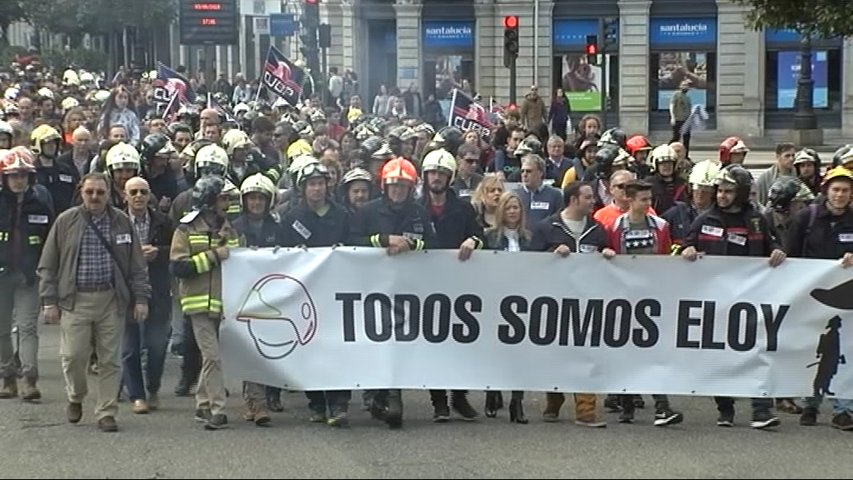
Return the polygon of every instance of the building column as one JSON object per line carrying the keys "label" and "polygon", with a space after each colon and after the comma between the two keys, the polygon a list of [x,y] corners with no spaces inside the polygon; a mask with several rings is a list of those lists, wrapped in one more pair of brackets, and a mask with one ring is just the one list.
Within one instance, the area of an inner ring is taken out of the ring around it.
{"label": "building column", "polygon": [[717,63],[716,87],[717,101],[717,131],[721,136],[736,135],[746,138],[763,134],[764,117],[761,103],[764,91],[764,71],[766,67],[763,54],[764,48],[763,32],[752,30],[746,24],[745,14],[751,9],[745,6],[735,4],[729,0],[717,0],[718,12]]}
{"label": "building column", "polygon": [[421,78],[421,60],[422,56],[421,33],[421,19],[422,5],[420,0],[396,0],[394,7],[396,14],[397,50],[397,76],[396,85],[402,90],[415,78]]}
{"label": "building column", "polygon": [[853,137],[853,37],[849,37],[844,40],[841,52],[842,56],[841,60],[842,68],[841,74],[842,78],[841,90],[842,112],[842,138],[848,138]]}
{"label": "building column", "polygon": [[474,84],[477,91],[482,93],[484,103],[488,103],[488,97],[494,97],[495,102],[505,104],[508,96],[498,94],[497,84],[497,78],[505,68],[503,64],[503,47],[502,34],[495,8],[495,0],[475,0],[474,4],[475,26],[474,36],[475,40],[475,69]]}
{"label": "building column", "polygon": [[650,67],[649,62],[649,17],[651,0],[620,0],[618,4],[620,11],[620,54],[619,99],[621,128],[629,132],[649,132],[649,113],[650,109],[649,98]]}
{"label": "building column", "polygon": [[356,11],[358,0],[341,0],[340,39],[341,37],[341,65],[343,69],[350,69],[356,71],[358,63],[356,53],[357,50],[356,45],[363,45],[357,35],[358,30]]}
{"label": "building column", "polygon": [[352,31],[346,28],[344,22],[343,9],[352,9],[351,5],[344,5],[343,0],[328,0],[325,2],[320,3],[320,7],[321,22],[329,24],[331,28],[331,44],[327,51],[328,68],[337,67],[341,75],[345,69],[344,62],[344,54],[345,36],[352,36]]}

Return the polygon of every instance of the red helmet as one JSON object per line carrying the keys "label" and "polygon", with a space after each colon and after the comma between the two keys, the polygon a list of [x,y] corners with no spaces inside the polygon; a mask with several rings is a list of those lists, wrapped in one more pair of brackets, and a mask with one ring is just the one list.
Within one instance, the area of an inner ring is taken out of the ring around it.
{"label": "red helmet", "polygon": [[725,139],[719,146],[719,159],[721,164],[725,166],[731,163],[731,154],[736,153],[744,153],[749,152],[749,150],[744,142],[740,137],[733,136]]}
{"label": "red helmet", "polygon": [[628,139],[626,145],[626,149],[632,157],[636,157],[636,153],[642,151],[648,151],[652,150],[652,146],[646,137],[642,135],[634,135]]}
{"label": "red helmet", "polygon": [[0,158],[0,173],[4,174],[25,173],[36,173],[36,168],[34,162],[33,156],[27,147],[16,147],[8,151]]}
{"label": "red helmet", "polygon": [[408,160],[402,157],[398,157],[390,160],[383,166],[380,175],[381,180],[383,185],[407,182],[413,185],[417,182],[417,172],[415,166]]}

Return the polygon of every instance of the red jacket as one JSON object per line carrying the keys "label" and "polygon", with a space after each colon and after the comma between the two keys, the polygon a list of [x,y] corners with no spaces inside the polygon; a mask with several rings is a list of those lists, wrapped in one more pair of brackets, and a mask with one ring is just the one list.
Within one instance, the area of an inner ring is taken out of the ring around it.
{"label": "red jacket", "polygon": [[[618,254],[624,254],[629,253],[626,244],[629,242],[653,242],[655,253],[669,255],[672,243],[669,225],[665,220],[655,215],[646,215],[646,221],[648,225],[648,231],[641,231],[639,236],[628,238],[627,234],[629,227],[628,212],[620,216],[611,224],[607,226],[608,238],[608,245]],[[644,232],[648,234],[643,235]]]}

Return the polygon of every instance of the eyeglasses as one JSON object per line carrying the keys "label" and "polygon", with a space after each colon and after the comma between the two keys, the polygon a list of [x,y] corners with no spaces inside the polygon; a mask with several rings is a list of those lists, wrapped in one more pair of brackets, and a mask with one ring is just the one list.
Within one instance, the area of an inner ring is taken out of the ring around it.
{"label": "eyeglasses", "polygon": [[625,187],[625,184],[611,184],[611,188],[622,189],[626,188]]}
{"label": "eyeglasses", "polygon": [[84,189],[83,193],[88,196],[102,196],[107,194],[106,190],[102,189]]}
{"label": "eyeglasses", "polygon": [[129,189],[127,193],[131,196],[144,195],[142,196],[150,194],[148,189]]}

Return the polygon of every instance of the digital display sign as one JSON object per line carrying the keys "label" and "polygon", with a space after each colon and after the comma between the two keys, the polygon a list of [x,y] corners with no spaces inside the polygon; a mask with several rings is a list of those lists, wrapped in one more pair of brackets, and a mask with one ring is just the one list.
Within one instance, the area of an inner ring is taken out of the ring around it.
{"label": "digital display sign", "polygon": [[180,0],[179,22],[180,28],[180,43],[187,45],[211,44],[216,45],[236,45],[238,41],[238,31],[239,23],[237,0],[221,0],[213,1],[191,0]]}

